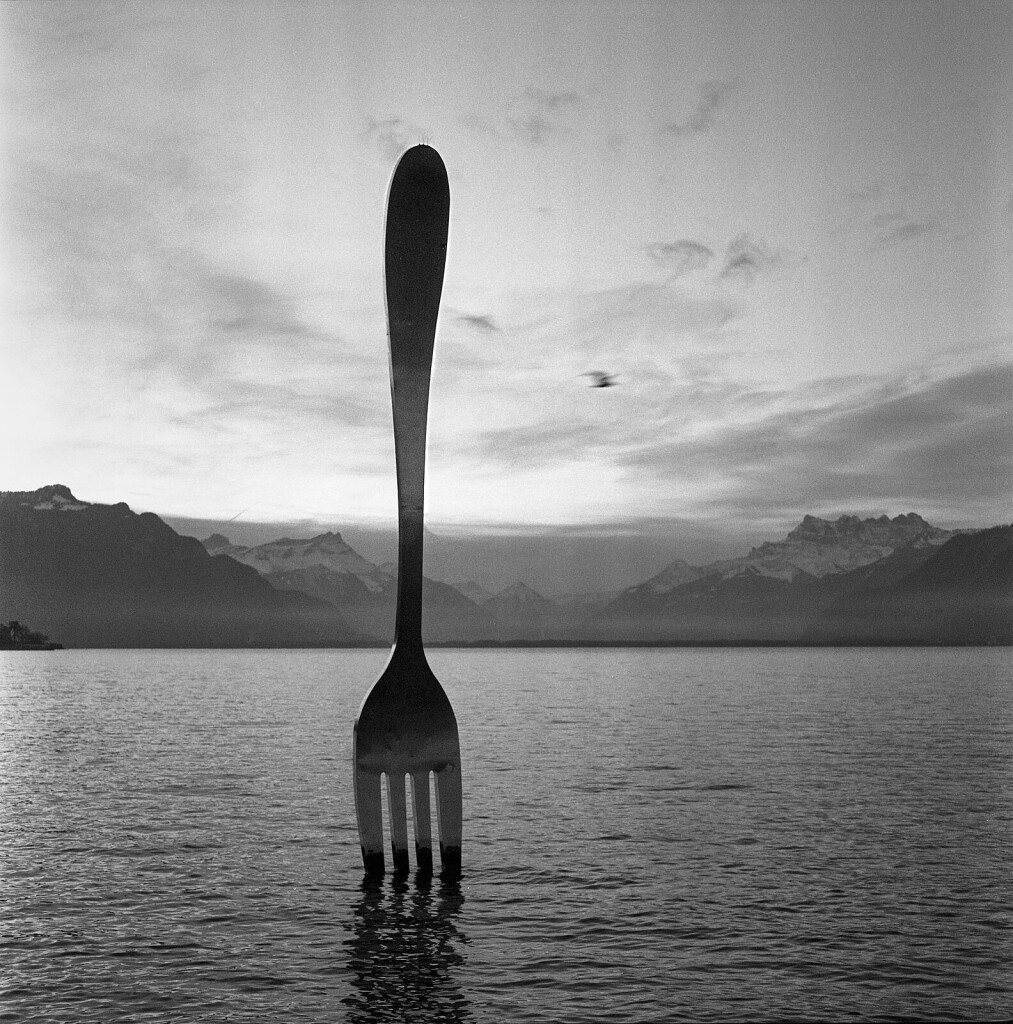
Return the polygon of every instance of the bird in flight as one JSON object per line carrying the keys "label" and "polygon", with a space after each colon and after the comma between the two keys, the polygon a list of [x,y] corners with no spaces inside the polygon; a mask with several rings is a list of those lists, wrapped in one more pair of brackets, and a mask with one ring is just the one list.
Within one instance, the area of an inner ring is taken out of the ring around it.
{"label": "bird in flight", "polygon": [[615,375],[598,370],[585,372],[579,376],[592,377],[589,387],[602,388],[617,386]]}

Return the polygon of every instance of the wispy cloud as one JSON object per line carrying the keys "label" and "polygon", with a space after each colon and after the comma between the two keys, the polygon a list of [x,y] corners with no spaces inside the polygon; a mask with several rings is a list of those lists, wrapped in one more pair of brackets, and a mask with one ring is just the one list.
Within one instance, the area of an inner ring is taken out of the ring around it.
{"label": "wispy cloud", "polygon": [[368,117],[361,136],[375,146],[380,156],[387,162],[393,164],[407,149],[424,141],[425,133],[420,127],[409,121],[399,118],[391,118],[380,120]]}
{"label": "wispy cloud", "polygon": [[[860,510],[916,511],[942,522],[988,520],[1013,486],[1013,364],[1002,362],[967,368],[943,361],[920,372],[839,376],[788,386],[759,387],[736,375],[725,343],[709,351],[685,335],[681,343],[660,341],[648,351],[638,342],[636,360],[627,368],[621,361],[633,352],[614,352],[628,386],[600,391],[586,388],[569,372],[544,329],[510,336],[511,351],[521,364],[537,349],[541,376],[527,371],[514,379],[502,365],[489,386],[469,400],[467,393],[482,378],[467,379],[455,405],[465,429],[440,425],[436,456],[441,465],[455,464],[460,478],[574,480],[584,472],[604,486],[624,495],[639,495],[638,509],[738,525],[788,522],[808,513],[831,515]],[[596,307],[620,309],[628,296],[612,295]]]}
{"label": "wispy cloud", "polygon": [[[96,148],[89,159],[107,173],[39,158],[8,209],[26,223],[22,234],[38,279],[46,284],[44,316],[73,325],[75,344],[53,368],[68,383],[57,414],[74,424],[84,444],[89,437],[106,437],[108,423],[120,423],[120,434],[105,443],[137,451],[137,466],[169,447],[189,452],[191,461],[219,452],[222,439],[242,439],[236,450],[256,452],[285,440],[295,448],[306,435],[341,428],[372,431],[386,418],[379,402],[362,400],[362,382],[373,370],[332,325],[316,323],[302,311],[300,297],[283,285],[240,271],[210,253],[213,239],[180,237],[179,223],[192,215],[184,196],[214,224],[214,212],[224,199],[218,183],[206,180],[193,147],[190,159],[165,168],[157,147],[126,168],[119,153]],[[90,380],[89,388],[73,387],[73,379]]]}
{"label": "wispy cloud", "polygon": [[481,333],[490,333],[497,332],[499,329],[493,317],[486,315],[462,314],[456,317],[456,321],[472,328]]}
{"label": "wispy cloud", "polygon": [[901,209],[877,214],[871,220],[872,237],[870,243],[870,250],[880,250],[904,243],[938,230],[940,226],[939,222],[933,218],[914,219]]}
{"label": "wispy cloud", "polygon": [[554,136],[566,130],[568,122],[584,103],[583,98],[576,90],[551,91],[530,87],[511,98],[501,121],[471,113],[459,117],[459,123],[472,134],[481,137],[501,139],[505,137],[520,140],[526,144],[534,146],[542,146]]}
{"label": "wispy cloud", "polygon": [[[716,272],[716,280],[748,285],[764,274],[799,262],[801,258],[795,253],[773,247],[770,243],[743,232],[730,241]],[[676,241],[650,244],[643,249],[656,266],[668,271],[668,282],[672,283],[689,274],[707,267],[715,257],[714,250],[702,243],[691,239],[681,239]]]}
{"label": "wispy cloud", "polygon": [[562,130],[569,115],[581,106],[582,100],[580,94],[574,91],[561,91],[551,92],[535,88],[529,88],[512,100],[506,116],[506,123],[511,133],[526,143],[537,146],[543,145],[550,137]]}
{"label": "wispy cloud", "polygon": [[645,440],[639,447],[616,455],[621,464],[660,480],[711,482],[701,511],[734,515],[785,515],[859,507],[941,509],[968,513],[992,505],[1013,486],[1013,365],[1000,364],[937,380],[907,381],[899,377],[864,382],[854,379],[824,383],[822,402],[814,406],[810,387],[792,394],[768,395],[744,420],[732,415],[703,432]]}
{"label": "wispy cloud", "polygon": [[[25,137],[8,169],[13,187],[4,210],[16,228],[23,250],[23,268],[31,271],[39,308],[33,320],[72,325],[75,342],[59,359],[60,373],[96,381],[93,389],[72,389],[64,403],[78,411],[78,418],[107,416],[126,400],[117,390],[143,396],[153,416],[159,415],[153,404],[163,387],[184,412],[226,400],[230,388],[243,389],[258,373],[264,373],[264,407],[272,409],[272,387],[295,386],[314,359],[332,360],[338,352],[356,374],[355,355],[333,326],[314,323],[302,312],[300,297],[284,285],[234,267],[222,254],[224,235],[245,230],[232,205],[240,172],[210,144],[208,132],[182,96],[142,95],[136,103],[144,118],[126,117],[105,91],[95,95],[83,84],[74,101],[87,110],[87,118],[68,106],[65,95],[52,103],[49,115],[21,118]],[[41,346],[67,329],[37,327]],[[25,91],[30,102],[44,109],[48,96]]]}
{"label": "wispy cloud", "polygon": [[763,241],[755,238],[744,232],[732,240],[727,249],[720,273],[721,279],[749,284],[762,274],[780,266],[785,262],[786,254],[773,249]]}
{"label": "wispy cloud", "polygon": [[213,273],[208,276],[207,284],[211,308],[210,327],[217,330],[270,336],[285,335],[296,337],[314,336],[316,332],[296,313],[294,301],[263,281],[237,274]]}
{"label": "wispy cloud", "polygon": [[[435,404],[431,416],[434,455],[442,464],[455,463],[463,473],[526,475],[538,469],[602,459],[607,465],[615,451],[637,446],[645,435],[665,426],[719,386],[712,371],[728,357],[725,328],[742,313],[739,304],[719,295],[708,297],[686,294],[669,284],[639,283],[564,297],[548,304],[521,303],[514,311],[497,316],[495,321],[509,359],[490,353],[486,340],[492,333],[455,319],[466,330],[449,331],[443,342],[438,388],[444,389],[448,400]],[[591,365],[620,376],[627,388],[589,389],[581,375]],[[614,401],[615,394],[628,390],[628,398]],[[691,389],[685,381],[699,377]]]}
{"label": "wispy cloud", "polygon": [[268,380],[230,381],[227,387],[215,388],[207,396],[206,403],[178,418],[180,424],[213,428],[217,431],[235,431],[239,425],[254,423],[270,429],[264,431],[264,436],[277,438],[295,432],[305,432],[309,427],[316,436],[322,427],[359,428],[365,426],[386,426],[387,415],[376,404],[323,387],[314,387],[311,381],[272,382]]}
{"label": "wispy cloud", "polygon": [[874,181],[845,193],[848,227],[857,231],[860,242],[868,252],[876,252],[902,246],[919,238],[937,233],[944,229],[946,218],[930,201],[930,183],[923,174],[910,174],[895,182]]}
{"label": "wispy cloud", "polygon": [[576,422],[568,417],[562,420],[550,419],[526,425],[499,427],[481,432],[468,447],[467,456],[487,467],[494,465],[509,470],[557,465],[592,458],[604,451],[610,444],[610,431],[589,418]]}
{"label": "wispy cloud", "polygon": [[713,250],[701,243],[690,239],[682,239],[672,242],[654,243],[646,247],[645,251],[655,264],[669,271],[671,281],[706,266],[714,256]]}
{"label": "wispy cloud", "polygon": [[685,137],[707,132],[713,127],[721,110],[727,105],[736,87],[734,82],[713,80],[702,83],[697,89],[695,106],[685,117],[670,121],[662,125],[662,131],[674,137]]}

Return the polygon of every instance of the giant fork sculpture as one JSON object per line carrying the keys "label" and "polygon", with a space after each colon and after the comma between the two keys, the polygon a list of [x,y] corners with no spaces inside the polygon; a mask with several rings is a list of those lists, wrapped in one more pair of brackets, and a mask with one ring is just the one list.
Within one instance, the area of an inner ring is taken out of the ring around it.
{"label": "giant fork sculpture", "polygon": [[459,878],[461,863],[462,807],[460,751],[457,723],[449,699],[427,663],[422,641],[423,531],[426,430],[432,359],[447,249],[450,196],[446,169],[437,151],[422,144],[405,152],[395,169],[387,196],[385,247],[385,280],[398,497],[399,565],[394,647],[383,673],[365,697],[354,726],[353,753],[356,816],[366,875],[379,878],[384,872],[381,791],[381,775],[386,776],[394,874],[406,874],[409,868],[405,776],[411,778],[417,871],[426,876],[433,870],[429,772],[434,772],[442,873],[445,878]]}

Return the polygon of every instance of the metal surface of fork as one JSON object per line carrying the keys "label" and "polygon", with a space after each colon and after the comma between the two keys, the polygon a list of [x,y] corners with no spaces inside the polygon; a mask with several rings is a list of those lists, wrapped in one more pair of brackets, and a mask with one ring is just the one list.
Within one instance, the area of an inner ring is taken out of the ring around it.
{"label": "metal surface of fork", "polygon": [[385,282],[398,495],[399,567],[394,645],[386,667],[363,701],[353,731],[353,761],[356,816],[366,876],[384,875],[381,781],[386,777],[394,873],[405,874],[409,868],[405,779],[411,782],[417,870],[424,875],[433,871],[429,773],[434,773],[442,873],[445,878],[459,878],[461,866],[462,796],[459,736],[456,719],[448,697],[427,663],[422,641],[423,535],[426,430],[432,359],[446,257],[450,200],[446,169],[438,153],[429,146],[415,146],[402,156],[391,179],[387,199],[385,238]]}

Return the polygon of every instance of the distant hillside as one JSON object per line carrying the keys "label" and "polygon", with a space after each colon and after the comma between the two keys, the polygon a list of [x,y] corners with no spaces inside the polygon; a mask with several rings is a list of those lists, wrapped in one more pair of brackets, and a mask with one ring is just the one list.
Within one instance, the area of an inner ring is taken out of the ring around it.
{"label": "distant hillside", "polygon": [[561,608],[552,601],[519,581],[485,600],[482,607],[493,616],[497,624],[497,639],[546,640],[560,635]]}
{"label": "distant hillside", "polygon": [[551,642],[555,641],[578,642],[582,639],[594,639],[586,630],[593,613],[617,597],[617,592],[543,595],[523,582],[514,583],[494,594],[472,580],[456,586],[458,590],[467,596],[493,617],[496,627],[494,638],[499,642]]}
{"label": "distant hillside", "polygon": [[1013,526],[1002,526],[967,535],[956,535],[928,558],[918,560],[908,572],[885,571],[866,573],[822,608],[820,615],[804,633],[805,641],[834,641],[850,643],[974,644],[1013,644]]}
{"label": "distant hillside", "polygon": [[181,537],[152,513],[134,514],[126,504],[104,505],[80,501],[63,485],[52,485],[33,492],[0,493],[0,617],[26,621],[70,647],[247,646],[314,646],[359,643],[369,640],[342,620],[333,607],[307,595],[279,593],[251,569],[225,556],[212,556],[193,538]]}

